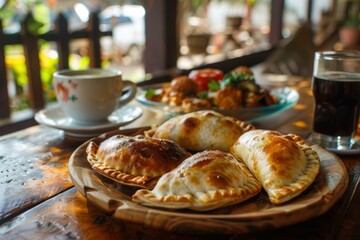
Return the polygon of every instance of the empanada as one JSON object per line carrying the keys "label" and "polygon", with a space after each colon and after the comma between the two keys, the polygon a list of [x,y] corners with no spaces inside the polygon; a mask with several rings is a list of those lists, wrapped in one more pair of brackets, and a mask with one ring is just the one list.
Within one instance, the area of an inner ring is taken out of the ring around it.
{"label": "empanada", "polygon": [[189,151],[202,151],[207,149],[229,151],[229,147],[233,145],[236,140],[245,132],[255,128],[253,125],[241,121],[232,117],[227,117],[214,111],[208,110],[203,110],[190,113],[183,115],[177,116],[168,120],[158,127],[146,132],[145,135],[156,138],[173,140]]}
{"label": "empanada", "polygon": [[292,134],[284,135],[278,132],[267,130],[261,130],[260,129],[250,131],[242,135],[230,150],[232,153],[246,164],[250,170],[261,183],[273,204],[281,204],[299,195],[311,185],[315,179],[319,171],[320,167],[319,156],[312,148],[305,143],[303,139],[298,136]]}
{"label": "empanada", "polygon": [[111,137],[100,143],[99,145],[91,140],[86,150],[88,155],[87,158],[93,169],[103,175],[123,184],[136,186],[146,188],[153,188],[159,177],[165,173],[170,171],[179,165],[185,159],[192,155],[173,141],[149,138],[142,135],[132,137],[121,135],[117,135]]}
{"label": "empanada", "polygon": [[261,189],[261,185],[251,173],[244,163],[237,160],[232,154],[216,150],[208,150],[197,153],[183,161],[179,166],[170,172],[163,175],[159,180],[153,190],[140,189],[132,196],[132,200],[138,203],[150,206],[174,209],[181,209],[186,208],[201,211],[205,211],[241,202],[246,200],[258,194]]}

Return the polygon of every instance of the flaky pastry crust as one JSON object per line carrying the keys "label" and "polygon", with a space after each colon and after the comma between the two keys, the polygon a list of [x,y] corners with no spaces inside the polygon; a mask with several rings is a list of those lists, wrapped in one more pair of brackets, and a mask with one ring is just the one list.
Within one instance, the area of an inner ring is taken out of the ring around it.
{"label": "flaky pastry crust", "polygon": [[120,183],[149,189],[153,188],[159,177],[165,173],[170,171],[178,166],[183,160],[192,155],[173,141],[149,138],[142,135],[132,137],[121,135],[116,135],[98,144],[92,141],[89,144],[86,150],[88,155],[87,158],[93,169],[99,173]]}
{"label": "flaky pastry crust", "polygon": [[267,193],[272,204],[280,204],[288,201],[299,195],[307,189],[314,181],[319,172],[320,166],[320,162],[318,154],[299,136],[292,134],[284,135],[278,132],[267,130],[256,129],[248,132],[242,135],[230,150],[236,157],[244,162],[257,179],[258,179]]}
{"label": "flaky pastry crust", "polygon": [[217,112],[210,110],[203,110],[189,113],[171,118],[161,125],[153,128],[150,130],[143,133],[147,136],[155,138],[172,140],[186,149],[190,151],[201,151],[210,149],[213,150],[229,151],[229,149],[242,134],[255,128],[252,124],[244,122],[232,117],[225,116]]}
{"label": "flaky pastry crust", "polygon": [[208,150],[195,154],[188,158],[175,169],[170,172],[163,175],[159,180],[153,190],[140,189],[132,197],[133,201],[144,205],[156,207],[175,209],[181,209],[186,208],[201,211],[206,211],[242,202],[258,194],[261,189],[261,185],[251,173],[244,163],[237,160],[232,154],[216,150]]}

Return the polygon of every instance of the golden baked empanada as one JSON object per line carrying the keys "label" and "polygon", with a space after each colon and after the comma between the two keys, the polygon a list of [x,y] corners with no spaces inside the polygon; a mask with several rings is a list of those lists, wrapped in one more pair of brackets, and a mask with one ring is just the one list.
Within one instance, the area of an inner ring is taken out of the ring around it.
{"label": "golden baked empanada", "polygon": [[145,135],[156,138],[173,140],[186,149],[192,151],[202,151],[207,149],[229,151],[229,147],[233,145],[240,135],[249,130],[254,129],[253,125],[241,121],[232,117],[227,117],[214,111],[208,110],[203,110],[177,116],[168,120],[158,127],[146,132]]}
{"label": "golden baked empanada", "polygon": [[185,159],[192,155],[173,141],[149,138],[142,135],[132,137],[121,135],[116,135],[103,141],[99,145],[92,141],[88,144],[86,151],[88,155],[87,158],[93,169],[103,175],[123,184],[147,188],[152,188],[160,176],[176,167]]}
{"label": "golden baked empanada", "polygon": [[278,132],[266,130],[252,130],[242,135],[230,150],[236,156],[244,162],[255,176],[259,180],[266,191],[272,203],[277,204],[283,203],[299,195],[313,183],[319,171],[320,167],[319,156],[312,148],[305,143],[303,139],[298,136],[292,134],[284,135]]}
{"label": "golden baked empanada", "polygon": [[232,154],[216,150],[207,150],[202,152],[197,153],[183,161],[179,166],[170,172],[163,175],[159,180],[153,190],[140,189],[132,196],[132,200],[144,205],[174,209],[180,209],[187,208],[199,211],[205,211],[241,202],[246,200],[258,194],[261,189],[261,185],[251,173],[244,163],[237,160]]}

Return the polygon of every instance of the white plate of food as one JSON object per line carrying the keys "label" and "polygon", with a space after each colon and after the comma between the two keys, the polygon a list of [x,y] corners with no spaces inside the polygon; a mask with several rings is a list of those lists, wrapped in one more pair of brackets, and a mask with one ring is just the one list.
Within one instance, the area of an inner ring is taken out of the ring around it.
{"label": "white plate of food", "polygon": [[[216,69],[206,69],[198,70],[189,74],[176,77],[167,83],[149,85],[141,87],[136,98],[143,105],[163,112],[169,117],[199,110],[214,110],[225,115],[235,117],[244,121],[252,121],[281,112],[294,106],[299,101],[299,93],[294,89],[287,87],[267,89],[257,84],[251,71],[248,68],[240,67],[224,75],[222,72]],[[198,76],[204,73],[206,76]]]}
{"label": "white plate of food", "polygon": [[[200,108],[195,109],[197,110],[202,110],[209,109],[214,110],[225,115],[235,117],[244,121],[252,122],[261,118],[269,116],[274,114],[279,113],[294,106],[298,102],[299,98],[299,93],[295,90],[288,87],[282,88],[277,88],[270,91],[271,96],[275,96],[280,100],[277,104],[266,106],[252,107],[250,108],[242,107],[234,109],[221,109],[216,107],[206,108],[207,107]],[[137,95],[136,100],[145,106],[149,107],[156,110],[163,112],[169,117],[189,112],[193,110],[186,109],[181,106],[177,106],[171,105],[156,101],[149,100],[146,96],[147,89],[153,89],[156,91],[162,91],[164,84],[155,84],[153,85],[148,85],[139,90],[139,94]]]}

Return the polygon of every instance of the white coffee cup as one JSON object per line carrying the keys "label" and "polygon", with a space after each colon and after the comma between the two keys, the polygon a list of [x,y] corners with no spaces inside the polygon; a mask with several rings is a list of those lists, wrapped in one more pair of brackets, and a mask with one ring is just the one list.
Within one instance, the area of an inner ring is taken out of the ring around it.
{"label": "white coffee cup", "polygon": [[[54,87],[57,99],[64,112],[71,118],[71,120],[79,124],[94,124],[106,121],[108,116],[118,107],[127,103],[135,97],[137,89],[136,84],[130,81],[123,80],[121,71],[108,69],[92,68],[93,69],[75,70],[71,70],[67,69],[58,71],[53,74],[53,79]],[[128,89],[127,94],[122,94],[124,89]]]}

